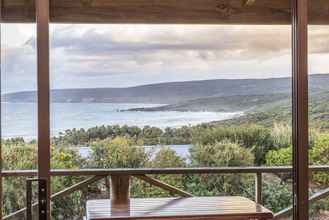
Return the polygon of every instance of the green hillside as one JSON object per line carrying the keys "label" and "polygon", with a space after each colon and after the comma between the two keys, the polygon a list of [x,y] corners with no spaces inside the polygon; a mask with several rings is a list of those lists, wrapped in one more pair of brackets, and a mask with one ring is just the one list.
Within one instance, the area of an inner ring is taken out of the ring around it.
{"label": "green hillside", "polygon": [[285,103],[290,97],[286,94],[271,94],[269,95],[242,95],[219,97],[209,97],[190,100],[174,104],[157,107],[145,108],[138,108],[128,110],[130,111],[193,111],[195,112],[200,111],[223,112],[236,112],[241,111],[246,112],[257,111],[267,109],[271,106],[275,105],[279,105],[279,103]]}
{"label": "green hillside", "polygon": [[[267,106],[265,109],[257,110],[259,111],[248,112],[244,115],[236,118],[223,121],[219,122],[215,122],[216,124],[231,125],[240,125],[254,123],[261,125],[270,126],[275,122],[290,123],[292,116],[291,99],[286,99],[281,102],[277,102]],[[329,91],[317,93],[311,95],[309,99],[309,118],[310,126],[326,130],[329,129]]]}

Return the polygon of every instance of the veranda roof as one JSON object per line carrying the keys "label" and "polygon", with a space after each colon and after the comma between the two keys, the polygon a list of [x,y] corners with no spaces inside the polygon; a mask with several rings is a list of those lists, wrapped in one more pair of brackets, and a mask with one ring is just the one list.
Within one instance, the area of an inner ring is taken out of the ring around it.
{"label": "veranda roof", "polygon": [[[290,0],[50,0],[50,22],[59,23],[165,23],[208,24],[291,24],[291,5]],[[8,22],[19,23],[32,22],[35,20],[35,0],[1,0],[1,22]],[[329,0],[309,0],[309,24],[329,24]]]}

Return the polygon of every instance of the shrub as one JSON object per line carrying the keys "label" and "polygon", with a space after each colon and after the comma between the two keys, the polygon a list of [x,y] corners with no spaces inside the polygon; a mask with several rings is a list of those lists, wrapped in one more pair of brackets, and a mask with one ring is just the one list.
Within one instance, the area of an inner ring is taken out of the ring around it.
{"label": "shrub", "polygon": [[280,181],[273,177],[268,181],[264,181],[263,184],[263,204],[268,208],[274,212],[277,212],[282,210],[292,205],[292,193],[291,186],[284,182]]}
{"label": "shrub", "polygon": [[130,139],[122,137],[117,137],[113,139],[109,139],[93,142],[91,145],[91,151],[92,149],[91,158],[91,166],[99,168],[133,168],[144,167],[146,163],[149,159],[149,153],[146,152],[141,141],[137,141]]}
{"label": "shrub", "polygon": [[[329,165],[329,134],[321,134],[315,141],[314,146],[310,151],[310,160],[313,165]],[[313,179],[317,185],[328,185],[329,183],[329,175],[325,173],[314,173],[313,175]]]}
{"label": "shrub", "polygon": [[245,148],[251,149],[255,156],[254,164],[260,165],[265,163],[265,156],[268,151],[274,148],[273,146],[271,134],[270,129],[258,125],[250,124],[236,127],[237,126],[231,127],[216,126],[210,127],[200,127],[194,131],[193,138],[193,144],[195,145],[199,144],[204,145],[213,144],[227,140],[231,142],[236,143]]}
{"label": "shrub", "polygon": [[[149,162],[147,166],[154,168],[170,168],[185,167],[186,165],[185,159],[180,157],[174,150],[166,146],[162,146],[156,153],[153,159]],[[137,180],[133,182],[132,189],[133,195],[139,197],[157,197],[170,196],[170,193],[156,187],[152,186],[146,182]],[[184,177],[181,175],[154,175],[153,177],[168,184],[176,187],[184,190]]]}
{"label": "shrub", "polygon": [[292,129],[290,125],[279,123],[274,123],[273,127],[271,131],[271,138],[273,143],[273,147],[274,147],[277,149],[281,148],[285,148],[291,145],[292,143]]}
{"label": "shrub", "polygon": [[[194,145],[191,150],[191,161],[192,165],[200,167],[207,166],[213,167],[218,166],[246,166],[253,165],[254,157],[250,150],[242,147],[238,144],[226,140],[213,144],[202,145],[200,144]],[[253,183],[253,178],[249,175],[235,175],[190,175],[186,181],[186,184],[189,191],[201,196],[218,195],[243,195],[250,198],[253,197],[250,188]]]}
{"label": "shrub", "polygon": [[289,147],[283,148],[276,150],[269,151],[266,156],[266,165],[271,166],[276,166],[291,165],[292,163],[292,148],[290,145]]}
{"label": "shrub", "polygon": [[[29,143],[25,143],[23,139],[19,141],[8,141],[3,144],[3,153],[4,169],[8,170],[23,169],[37,169],[37,146]],[[4,178],[3,199],[4,197],[3,210],[5,215],[22,208],[26,206],[26,178],[8,177]],[[52,160],[52,168],[65,168],[70,169],[79,168],[82,159],[73,151],[65,149],[58,149],[52,148],[51,150]],[[73,213],[78,216],[81,212],[80,210],[83,205],[81,199],[82,194],[74,199],[69,199],[65,198],[54,201],[52,211],[53,216],[57,216],[60,213],[66,213],[66,217],[73,216]],[[57,192],[74,184],[76,181],[82,179],[79,177],[71,177],[67,176],[60,179],[56,178],[52,178],[52,192]],[[37,192],[36,187],[32,191]]]}
{"label": "shrub", "polygon": [[191,155],[191,159],[192,165],[199,166],[245,166],[252,165],[254,161],[254,157],[250,150],[247,149],[240,146],[239,144],[231,142],[228,140],[223,140],[222,142],[218,142],[214,144],[209,144],[205,145],[199,144],[193,145],[190,151]]}

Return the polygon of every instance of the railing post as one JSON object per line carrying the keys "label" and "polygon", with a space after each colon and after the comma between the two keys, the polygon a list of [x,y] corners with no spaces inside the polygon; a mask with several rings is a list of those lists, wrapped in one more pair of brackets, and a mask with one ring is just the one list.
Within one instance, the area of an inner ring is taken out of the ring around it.
{"label": "railing post", "polygon": [[109,198],[111,197],[110,188],[110,184],[109,177],[107,176],[106,175],[104,179],[105,183],[105,186],[108,199]]}
{"label": "railing post", "polygon": [[26,219],[28,220],[32,220],[32,181],[35,181],[32,179],[27,179],[26,184]]}
{"label": "railing post", "polygon": [[111,203],[112,207],[119,208],[126,208],[129,206],[130,200],[130,176],[128,175],[111,175]]}
{"label": "railing post", "polygon": [[262,204],[262,174],[261,172],[257,172],[255,178],[255,202],[259,204]]}
{"label": "railing post", "polygon": [[[40,220],[44,220],[48,219],[47,216],[48,215],[47,210],[48,205],[47,196],[47,180],[45,179],[32,178],[31,180],[30,178],[26,180],[26,219],[28,220],[32,220],[33,216],[32,214],[32,210],[34,205],[32,203],[32,182],[38,182],[38,203],[39,209],[38,207],[39,212],[38,219]],[[18,213],[20,212],[15,212]]]}

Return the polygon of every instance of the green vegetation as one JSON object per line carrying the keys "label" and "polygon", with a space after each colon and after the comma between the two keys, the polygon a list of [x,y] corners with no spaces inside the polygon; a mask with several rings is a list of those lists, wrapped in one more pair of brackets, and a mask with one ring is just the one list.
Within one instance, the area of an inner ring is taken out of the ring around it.
{"label": "green vegetation", "polygon": [[191,143],[192,134],[191,133],[191,127],[187,126],[184,126],[180,128],[169,128],[169,127],[164,130],[156,127],[146,126],[144,128],[140,128],[136,126],[117,126],[119,125],[107,126],[103,125],[87,129],[77,129],[67,130],[63,133],[60,133],[58,137],[53,137],[53,144],[57,146],[69,146],[84,145],[89,144],[95,141],[107,139],[112,139],[116,137],[121,137],[130,138],[136,140],[142,140],[145,145],[166,144],[187,144]]}
{"label": "green vegetation", "polygon": [[[26,143],[21,139],[12,139],[3,143],[3,170],[33,169],[37,169],[37,149],[35,144],[31,143]],[[3,186],[3,213],[8,214],[25,206],[26,202],[25,197],[26,190],[25,185],[25,178],[8,177],[4,179]],[[59,169],[63,168],[72,169],[78,168],[83,161],[74,151],[61,148],[56,149],[52,147],[52,167]],[[54,215],[61,213],[63,215],[63,219],[70,219],[70,216],[80,215],[69,207],[83,207],[83,203],[79,199],[87,194],[73,193],[70,200],[62,199],[55,201],[54,205],[55,209],[53,211]],[[52,178],[52,191],[55,192],[72,185],[77,181],[82,180],[82,177],[67,177],[63,178]],[[35,188],[33,192],[37,192]]]}
{"label": "green vegetation", "polygon": [[[267,166],[290,165],[292,159],[291,136],[291,128],[287,123],[276,122],[269,126],[265,126],[258,123],[243,124],[237,127],[233,124],[225,126],[219,123],[204,124],[196,126],[186,126],[178,129],[168,128],[164,130],[148,126],[143,128],[123,126],[102,126],[89,129],[71,129],[52,140],[52,167],[69,169],[86,168],[131,168],[148,167],[152,168],[181,167],[204,167],[269,165]],[[155,175],[154,177],[194,194],[202,196],[227,195],[242,195],[254,199],[254,175],[213,175]],[[108,194],[108,188],[103,180],[86,189],[72,194],[53,203],[53,215],[58,219],[80,219],[84,212],[84,203],[87,198],[106,198]],[[4,170],[23,169],[36,169],[37,163],[36,141],[26,142],[20,138],[3,140],[3,166]],[[281,175],[265,174],[263,182],[264,205],[276,212],[291,205],[291,179],[289,175]],[[4,214],[8,214],[25,206],[25,178],[10,177],[4,179]],[[322,128],[311,129],[310,156],[312,164],[329,164],[329,132]],[[132,195],[136,197],[154,197],[171,196],[169,194],[140,180],[133,179],[132,186]],[[85,177],[54,177],[52,181],[52,191],[57,192],[82,180]],[[329,184],[329,175],[325,173],[315,173],[312,178],[311,193],[316,191]],[[192,144],[189,158],[183,158],[166,144]],[[90,146],[91,152],[89,158],[83,158],[77,153],[76,146]],[[314,210],[322,210],[329,208],[329,202],[325,200],[314,206]],[[147,150],[143,145],[159,144],[151,150]]]}
{"label": "green vegetation", "polygon": [[[127,111],[219,111],[223,112],[244,111],[243,115],[232,119],[193,126],[161,129],[156,127],[146,126],[142,128],[135,126],[103,125],[87,129],[74,128],[65,131],[52,139],[52,168],[59,169],[98,168],[138,168],[143,167],[154,168],[187,167],[250,166],[270,166],[291,165],[292,161],[291,132],[291,78],[277,78],[279,79],[217,80],[166,83],[126,88],[111,88],[52,90],[53,102],[80,102],[88,100],[92,103],[117,102],[145,103],[150,102],[165,103],[169,105],[151,108],[131,109]],[[310,80],[310,103],[309,108],[311,129],[310,134],[310,164],[329,164],[329,100],[328,83],[329,75],[311,75]],[[233,195],[240,195],[254,199],[254,175],[227,175],[187,175],[153,175],[158,179],[198,196]],[[85,189],[71,194],[53,202],[52,215],[57,219],[82,219],[85,201],[92,198],[107,198],[109,194],[108,184],[104,181],[100,181]],[[22,137],[2,141],[3,170],[37,169],[37,149],[35,139],[27,143]],[[263,174],[263,200],[265,206],[276,212],[292,204],[291,183],[291,176],[286,174]],[[3,184],[3,214],[7,215],[25,206],[25,178],[5,177]],[[171,195],[140,180],[133,178],[131,193],[135,197],[158,197]],[[86,178],[84,177],[52,177],[52,193],[58,192]],[[3,95],[3,100],[15,102],[36,102],[36,91],[28,91]],[[316,192],[329,184],[329,174],[322,172],[312,174],[310,194]],[[167,145],[191,144],[190,158],[183,158]],[[325,199],[313,206],[313,214],[320,210],[329,210],[329,200]],[[76,150],[82,146],[89,146],[92,152],[88,158],[82,158]],[[151,150],[147,149],[143,145],[158,145]]]}
{"label": "green vegetation", "polygon": [[136,168],[145,166],[149,156],[145,150],[142,143],[129,139],[121,137],[117,137],[111,140],[107,139],[103,140],[92,143],[91,146],[92,151],[91,158],[90,166],[97,168],[115,168],[119,167],[122,168]]}

